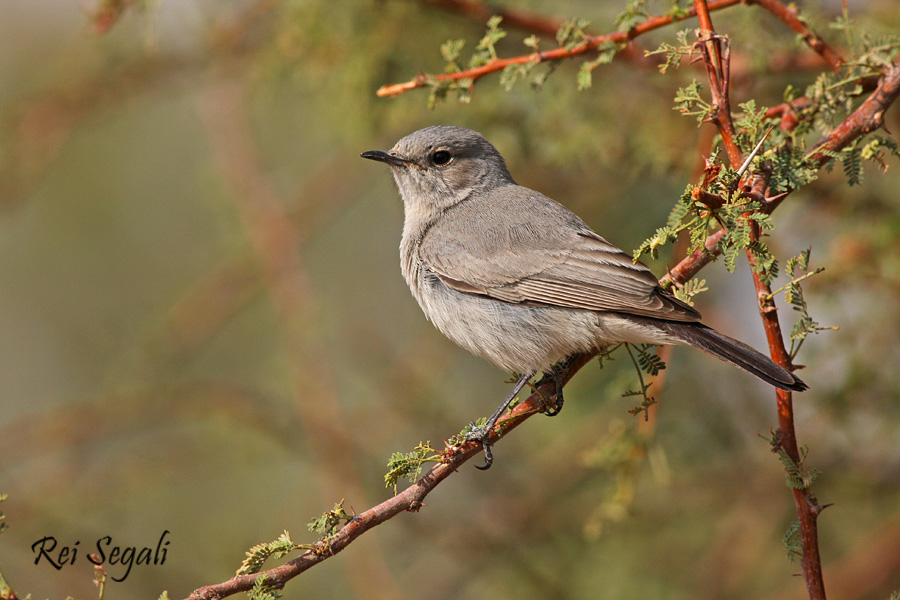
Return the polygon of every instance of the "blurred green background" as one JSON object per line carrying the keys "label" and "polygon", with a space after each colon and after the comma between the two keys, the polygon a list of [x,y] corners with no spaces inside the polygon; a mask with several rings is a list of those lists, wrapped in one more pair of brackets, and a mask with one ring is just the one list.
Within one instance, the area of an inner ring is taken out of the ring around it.
{"label": "blurred green background", "polygon": [[[123,583],[109,583],[107,598],[177,598],[231,576],[249,547],[289,530],[298,544],[315,540],[305,524],[342,499],[358,512],[389,497],[382,480],[389,454],[445,438],[494,408],[507,389],[506,374],[456,348],[427,323],[401,279],[397,253],[403,211],[387,169],[357,158],[360,151],[385,148],[421,126],[444,123],[477,128],[502,151],[516,180],[564,202],[609,240],[630,251],[657,228],[696,171],[712,132],[671,109],[675,89],[703,72],[689,68],[664,76],[638,58],[597,69],[590,91],[575,91],[576,62],[562,64],[538,94],[522,84],[507,94],[492,76],[477,83],[469,106],[450,101],[430,112],[422,89],[389,100],[375,97],[377,87],[444,69],[438,47],[446,39],[465,38],[470,52],[484,30],[478,21],[413,1],[256,0],[151,2],[129,9],[104,35],[94,31],[96,2],[0,1],[0,492],[10,529],[0,536],[0,569],[19,594],[38,598],[97,597],[86,553],[104,535],[120,546],[154,546],[164,530],[170,531],[165,565],[134,567]],[[433,493],[421,513],[396,517],[289,584],[284,598],[803,598],[805,589],[781,542],[796,512],[779,463],[763,438],[775,426],[774,393],[748,376],[694,351],[673,350],[651,423],[627,414],[636,401],[619,397],[637,381],[624,361],[584,368],[567,389],[567,409],[556,419],[534,418],[495,448],[496,466],[485,474],[468,465]],[[814,319],[841,329],[808,340],[799,359],[811,391],[795,397],[799,440],[809,447],[808,466],[824,471],[813,491],[830,507],[819,520],[826,586],[835,599],[885,598],[900,585],[900,255],[900,166],[895,159],[886,175],[868,167],[863,185],[849,188],[837,169],[788,199],[777,215],[771,246],[784,259],[812,245],[813,264],[827,269],[806,285]],[[784,26],[753,6],[713,13],[718,31],[734,37],[734,100],[777,105],[788,82],[802,89],[823,68]],[[696,300],[708,323],[763,349],[765,342],[746,265],[732,276],[717,262],[702,272],[711,289]],[[621,5],[574,1],[515,5],[553,18],[586,17],[595,33],[610,31]],[[892,0],[852,5],[859,30],[879,34],[900,29],[900,7]],[[34,560],[31,544],[50,534],[62,545],[81,541],[76,562],[58,571]],[[841,5],[833,1],[811,12],[812,24],[839,48],[844,39],[826,26]],[[524,32],[512,30],[499,49],[506,55],[525,53]],[[696,20],[639,39],[640,48],[653,48]],[[897,107],[888,112],[888,130],[900,131]],[[676,260],[664,253],[653,269],[659,274]],[[796,317],[782,308],[783,327]]]}

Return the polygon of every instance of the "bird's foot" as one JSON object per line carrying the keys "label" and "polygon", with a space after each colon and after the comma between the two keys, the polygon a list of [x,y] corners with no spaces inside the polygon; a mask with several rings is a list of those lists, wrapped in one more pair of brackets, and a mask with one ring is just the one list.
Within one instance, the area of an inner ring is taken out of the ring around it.
{"label": "bird's foot", "polygon": [[561,413],[564,402],[563,392],[561,386],[558,386],[554,396],[555,402],[552,406],[545,400],[545,410],[544,414],[549,417],[554,417]]}
{"label": "bird's foot", "polygon": [[484,454],[484,464],[480,466],[476,464],[476,468],[480,470],[487,470],[492,466],[493,458],[490,441],[491,428],[486,425],[477,428],[473,421],[470,425],[470,430],[465,434],[464,438],[466,442],[477,441],[481,443]]}
{"label": "bird's foot", "polygon": [[544,414],[549,417],[553,417],[557,415],[561,412],[564,403],[563,388],[563,374],[566,369],[572,362],[572,357],[562,360],[552,367],[541,379],[534,387],[537,391],[543,385],[549,383],[553,383],[555,389],[554,396],[555,403],[551,404],[548,398],[539,392],[545,408]]}
{"label": "bird's foot", "polygon": [[470,431],[465,434],[464,439],[467,441],[479,441],[482,445],[485,456],[485,461],[484,465],[475,467],[481,470],[486,470],[491,467],[493,460],[490,441],[490,434],[502,415],[519,392],[535,373],[526,373],[519,378],[512,390],[490,417],[488,417],[484,425],[479,428],[472,422]]}

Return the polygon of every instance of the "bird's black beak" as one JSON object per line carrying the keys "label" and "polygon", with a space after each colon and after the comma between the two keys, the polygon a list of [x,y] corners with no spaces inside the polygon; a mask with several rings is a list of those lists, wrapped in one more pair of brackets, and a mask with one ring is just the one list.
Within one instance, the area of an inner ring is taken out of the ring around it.
{"label": "bird's black beak", "polygon": [[360,154],[361,157],[386,163],[393,166],[407,166],[412,162],[408,160],[382,151],[367,151]]}

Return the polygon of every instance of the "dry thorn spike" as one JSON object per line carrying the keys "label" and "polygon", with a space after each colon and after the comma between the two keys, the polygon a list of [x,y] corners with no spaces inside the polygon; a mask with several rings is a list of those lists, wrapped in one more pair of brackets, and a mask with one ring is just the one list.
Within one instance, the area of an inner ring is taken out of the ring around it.
{"label": "dry thorn spike", "polygon": [[742,177],[749,166],[761,148],[768,136],[774,128],[774,126],[770,126],[768,130],[764,134],[753,150],[748,156],[738,171],[738,180]]}

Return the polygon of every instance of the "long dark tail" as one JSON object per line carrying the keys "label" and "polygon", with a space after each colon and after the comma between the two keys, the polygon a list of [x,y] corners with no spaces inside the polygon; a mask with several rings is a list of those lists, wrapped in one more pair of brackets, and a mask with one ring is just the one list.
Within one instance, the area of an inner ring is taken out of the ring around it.
{"label": "long dark tail", "polygon": [[809,387],[792,373],[775,363],[768,357],[741,342],[699,323],[656,321],[656,325],[688,344],[750,373],[764,381],[780,389],[794,391],[804,391]]}

